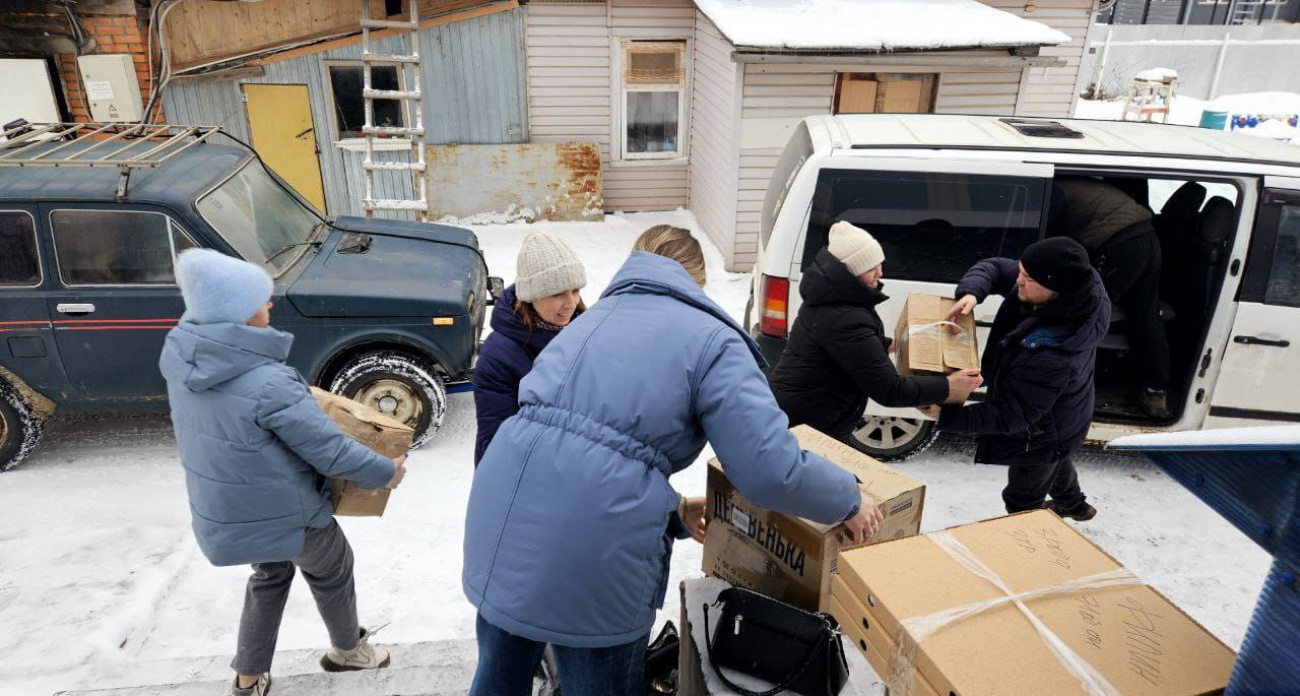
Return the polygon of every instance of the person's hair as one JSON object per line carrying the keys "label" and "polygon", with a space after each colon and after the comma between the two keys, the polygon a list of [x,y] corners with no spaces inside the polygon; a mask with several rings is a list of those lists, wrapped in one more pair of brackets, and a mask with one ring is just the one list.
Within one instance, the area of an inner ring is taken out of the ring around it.
{"label": "person's hair", "polygon": [[662,256],[678,262],[702,288],[707,280],[704,255],[701,246],[688,230],[668,225],[659,225],[648,229],[635,241],[633,251],[643,251]]}
{"label": "person's hair", "polygon": [[[514,307],[515,313],[520,317],[531,334],[535,327],[541,320],[535,308],[532,303],[521,301],[517,301]],[[574,318],[586,311],[587,308],[584,301],[580,299],[574,313]]]}

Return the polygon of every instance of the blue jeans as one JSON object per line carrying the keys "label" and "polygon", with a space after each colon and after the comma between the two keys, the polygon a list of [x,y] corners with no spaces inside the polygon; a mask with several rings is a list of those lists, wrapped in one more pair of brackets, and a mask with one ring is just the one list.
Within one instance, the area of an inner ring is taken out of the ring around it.
{"label": "blue jeans", "polygon": [[[621,645],[605,648],[576,648],[552,645],[564,696],[645,696],[644,661],[649,638],[648,634],[643,638]],[[513,635],[492,625],[479,615],[475,624],[479,651],[478,667],[468,696],[531,696],[532,681],[540,662],[546,644]]]}

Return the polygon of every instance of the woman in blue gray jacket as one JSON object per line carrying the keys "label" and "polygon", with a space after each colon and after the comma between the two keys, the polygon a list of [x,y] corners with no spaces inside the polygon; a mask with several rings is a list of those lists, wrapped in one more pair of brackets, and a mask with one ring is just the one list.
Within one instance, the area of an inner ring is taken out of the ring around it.
{"label": "woman in blue gray jacket", "polygon": [[282,614],[296,569],[303,570],[333,645],[319,660],[327,672],[387,667],[388,651],[369,644],[367,631],[359,626],[353,575],[353,554],[345,536],[333,518],[326,477],[343,478],[365,488],[397,487],[404,475],[403,458],[391,461],[345,436],[316,404],[303,377],[285,362],[294,336],[269,327],[273,280],[258,266],[209,250],[192,250],[180,255],[176,274],[186,308],[179,324],[168,333],[159,364],[167,383],[171,414],[185,474],[194,531],[201,551],[214,566],[252,564],[232,667],[237,673],[230,696],[265,696],[271,685],[270,669]]}
{"label": "woman in blue gray jacket", "polygon": [[525,696],[545,645],[552,644],[566,696],[629,696],[644,693],[642,666],[650,630],[665,595],[672,544],[703,524],[700,506],[687,510],[667,479],[696,460],[706,443],[711,443],[727,475],[743,495],[761,506],[830,524],[843,521],[854,541],[873,537],[882,519],[875,503],[861,496],[854,476],[820,457],[800,450],[761,373],[762,354],[741,328],[703,292],[704,264],[699,244],[684,230],[663,226],[647,231],[599,301],[550,342],[520,386],[520,411],[501,426],[477,468],[469,501],[464,548],[463,589],[478,611],[479,664],[470,696]]}

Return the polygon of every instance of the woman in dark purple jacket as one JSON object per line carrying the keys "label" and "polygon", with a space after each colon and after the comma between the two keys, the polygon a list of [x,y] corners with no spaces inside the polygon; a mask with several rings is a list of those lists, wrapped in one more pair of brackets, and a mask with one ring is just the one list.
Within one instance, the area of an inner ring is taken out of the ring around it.
{"label": "woman in dark purple jacket", "polygon": [[474,461],[476,467],[501,424],[518,412],[518,393],[520,381],[530,371],[537,356],[556,335],[585,309],[579,292],[586,284],[585,269],[571,249],[559,238],[544,232],[535,232],[526,238],[518,255],[516,283],[508,288],[495,305],[490,322],[492,332],[481,348],[474,375],[476,413],[478,425]]}

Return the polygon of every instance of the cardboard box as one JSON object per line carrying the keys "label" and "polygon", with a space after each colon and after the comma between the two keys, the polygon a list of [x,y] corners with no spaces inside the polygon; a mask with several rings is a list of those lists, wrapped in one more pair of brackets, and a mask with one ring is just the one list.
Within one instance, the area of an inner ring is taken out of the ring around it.
{"label": "cardboard box", "polygon": [[[381,455],[390,458],[395,458],[407,453],[410,448],[414,433],[412,428],[356,401],[313,387],[312,392],[317,403],[344,433]],[[390,491],[364,489],[342,479],[330,479],[331,498],[336,516],[382,516],[387,504]]]}
{"label": "cardboard box", "polygon": [[[957,370],[979,368],[980,361],[973,313],[959,317],[954,322],[961,330],[955,334],[947,323],[947,316],[956,300],[933,295],[911,294],[906,298],[895,332],[899,373],[905,375],[945,375]],[[946,403],[962,404],[970,394],[952,394]]]}
{"label": "cardboard box", "polygon": [[[1200,696],[1218,693],[1226,687],[1236,654],[1154,589],[1140,583],[1062,592],[1023,601],[1030,611],[1071,649],[1125,696]],[[1063,664],[1026,617],[1012,602],[1006,602],[945,626],[919,643],[913,668],[937,693],[970,696],[1049,694],[1056,696],[1088,696],[1085,687]],[[840,582],[831,591],[850,620],[855,607],[896,644],[904,640],[902,622],[977,602],[1006,597],[1005,593],[961,564],[927,534],[848,551],[841,555]],[[1122,565],[1051,512],[1040,510],[947,529],[1016,594],[1059,586],[1065,582],[1122,569]]]}
{"label": "cardboard box", "polygon": [[[846,645],[846,649],[850,649],[848,644],[859,651],[882,680],[887,680],[895,647],[890,637],[883,632],[865,609],[841,589],[833,589],[829,604],[829,611],[840,624]],[[940,696],[933,686],[914,669],[911,696]],[[834,585],[842,584],[842,579],[836,577]]]}
{"label": "cardboard box", "polygon": [[[841,544],[838,525],[827,525],[766,510],[746,499],[726,478],[717,459],[710,461],[707,477],[707,517],[709,525],[703,552],[703,572],[809,610],[826,611]],[[861,489],[875,498],[885,516],[877,542],[919,534],[925,491],[925,485],[834,439],[805,425],[791,429],[803,448],[826,458],[857,476]]]}

